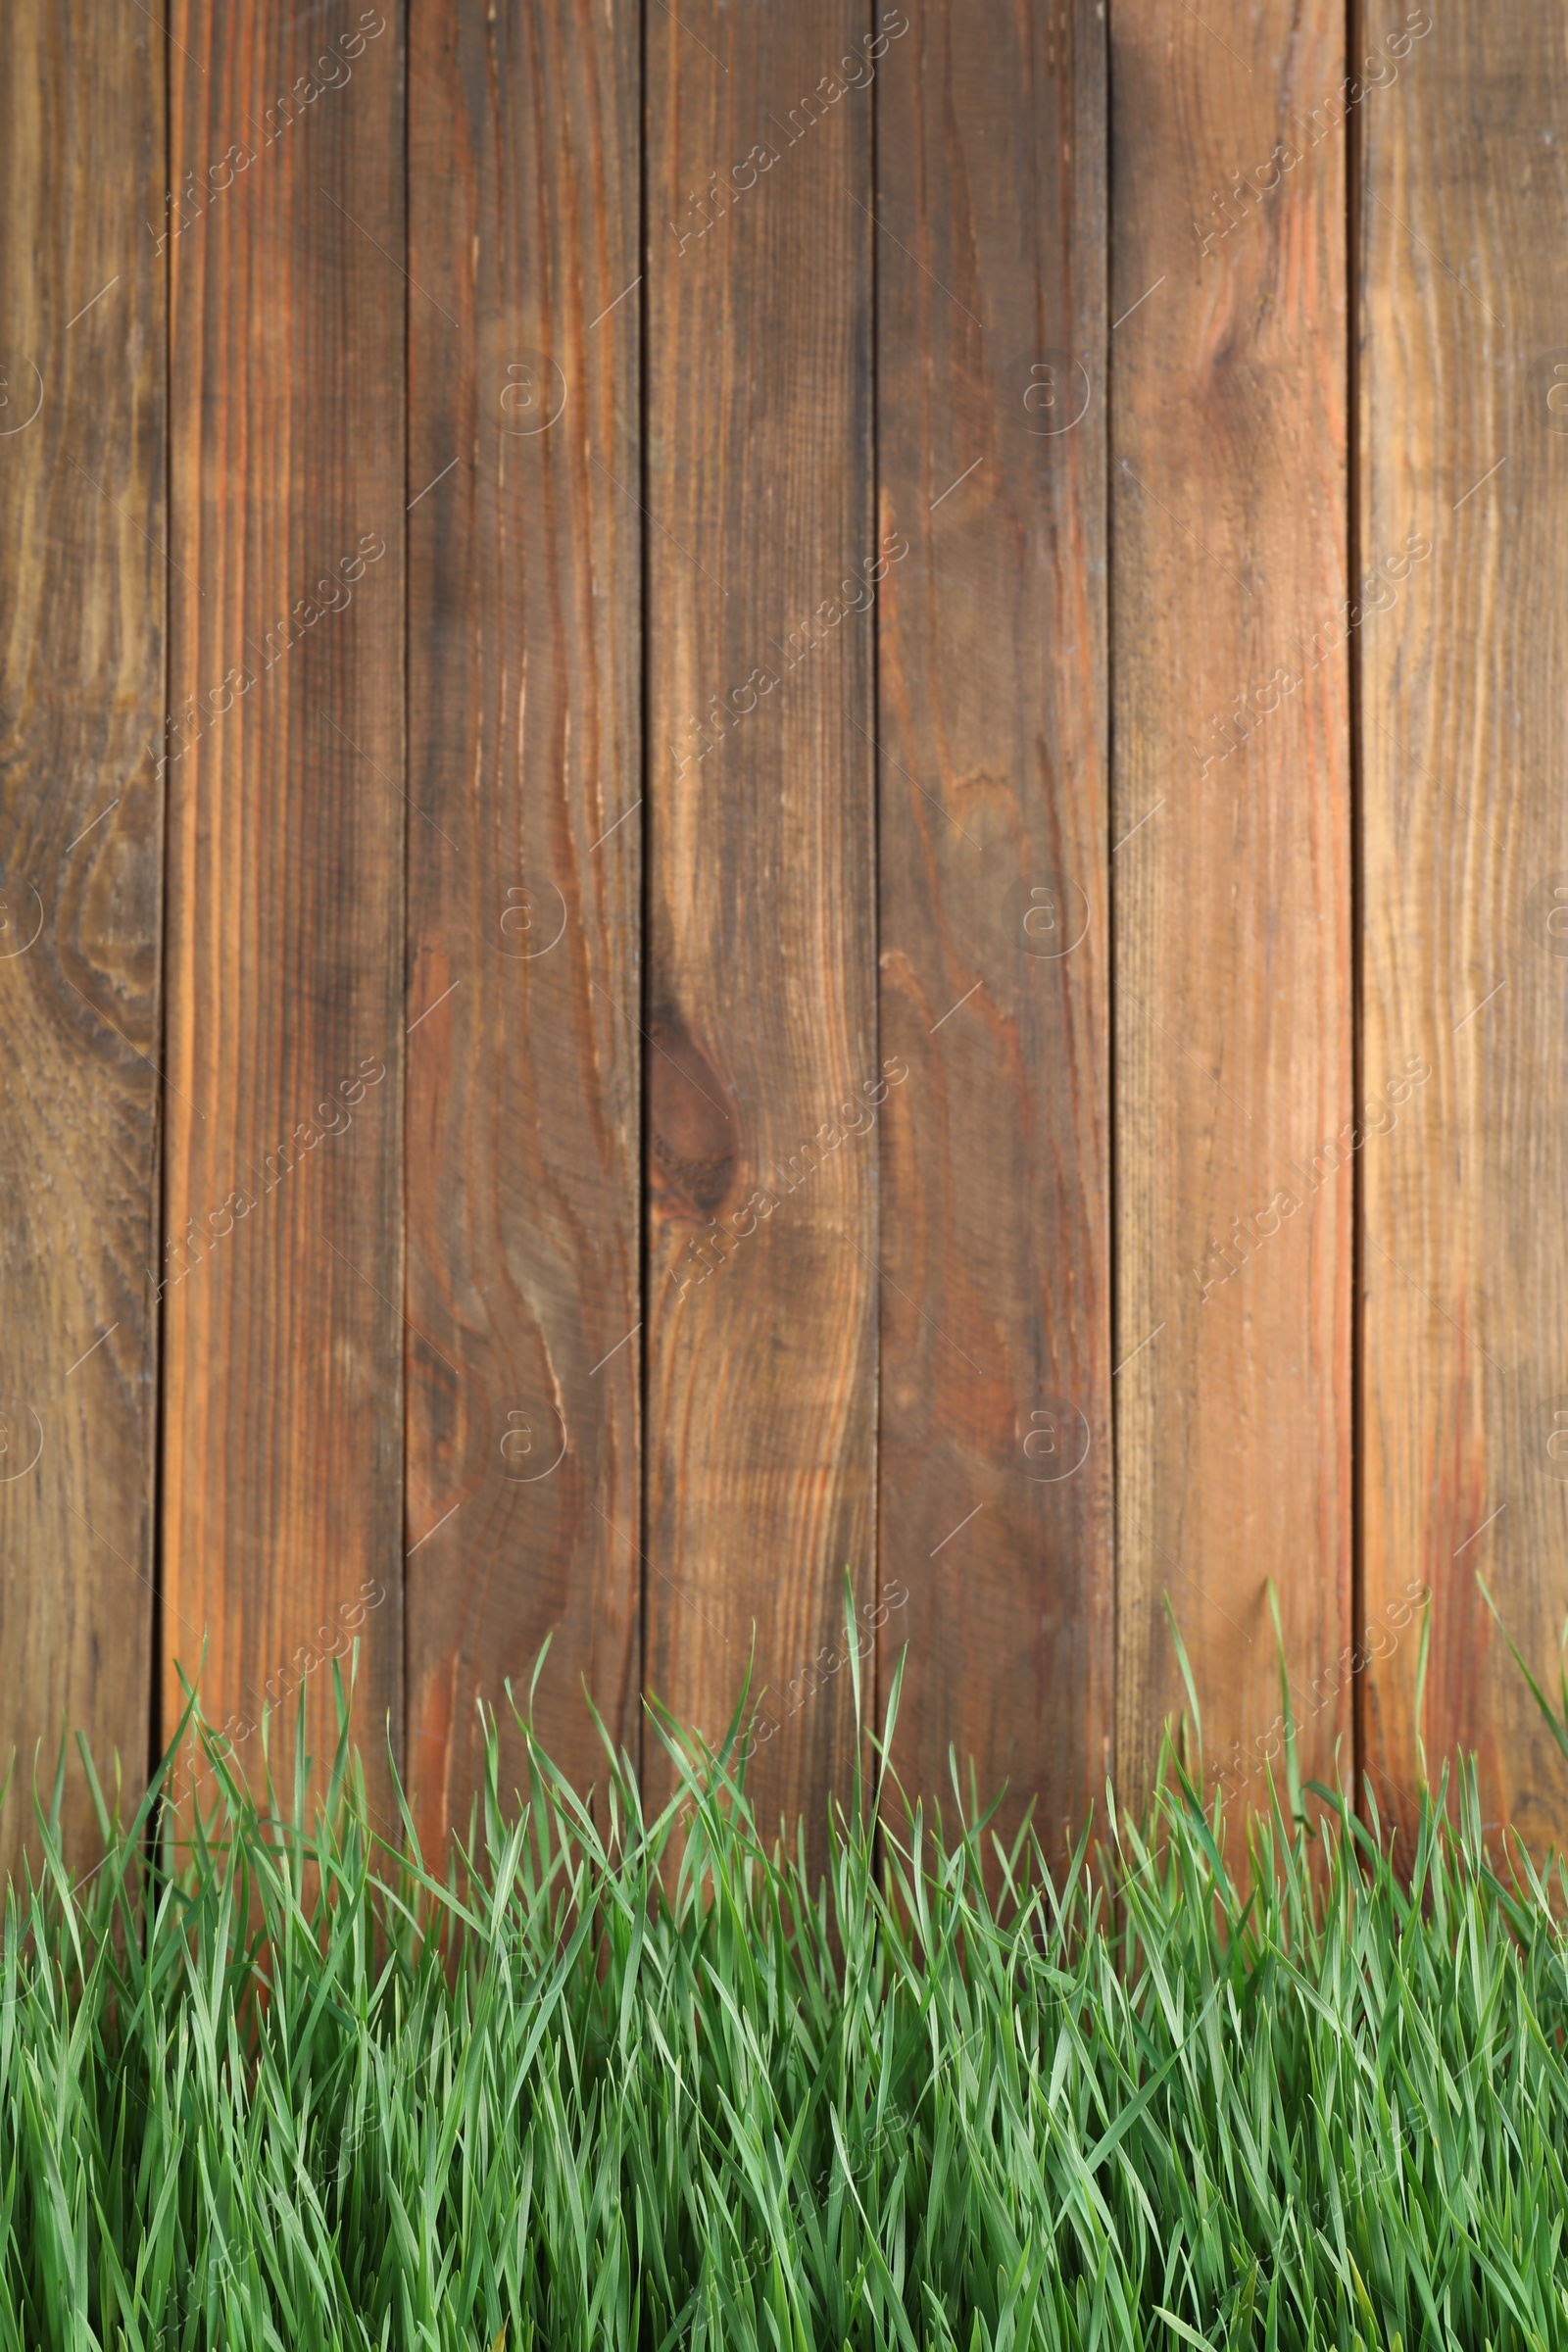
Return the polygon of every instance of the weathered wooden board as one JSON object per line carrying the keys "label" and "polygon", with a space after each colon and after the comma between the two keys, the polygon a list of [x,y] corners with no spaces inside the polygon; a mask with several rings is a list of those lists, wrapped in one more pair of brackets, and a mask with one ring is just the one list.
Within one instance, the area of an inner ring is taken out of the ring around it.
{"label": "weathered wooden board", "polygon": [[819,1837],[829,1789],[848,1794],[854,1734],[843,1621],[846,1569],[858,1607],[872,1613],[876,1295],[874,1100],[881,1085],[875,1004],[871,597],[896,560],[872,511],[870,90],[854,82],[875,37],[853,12],[812,0],[787,12],[703,3],[649,18],[647,470],[650,926],[646,989],[648,1237],[647,1685],[687,1722],[716,1735],[738,1696],[755,1627],[758,1681],[767,1687],[751,1771],[765,1821],[802,1812]]}
{"label": "weathered wooden board", "polygon": [[1513,1820],[1534,1846],[1563,1835],[1568,1779],[1476,1585],[1482,1576],[1534,1671],[1553,1688],[1568,1591],[1568,1250],[1560,1212],[1568,1089],[1568,810],[1562,788],[1568,498],[1568,333],[1562,243],[1568,71],[1559,20],[1530,9],[1500,20],[1466,0],[1451,12],[1389,11],[1377,46],[1396,60],[1399,82],[1366,103],[1361,203],[1364,571],[1384,581],[1363,627],[1364,1067],[1369,1090],[1403,1079],[1397,1128],[1364,1150],[1362,1411],[1367,1627],[1363,1733],[1378,1804],[1407,1828],[1415,1812],[1418,1619],[1402,1624],[1409,1587],[1431,1591],[1433,1613],[1423,1731],[1433,1769],[1458,1746],[1479,1749],[1487,1817]]}
{"label": "weathered wooden board", "polygon": [[585,1788],[605,1764],[581,1690],[585,1679],[612,1736],[636,1748],[639,1731],[640,1065],[641,666],[638,365],[640,70],[636,8],[575,0],[443,0],[415,12],[411,37],[411,357],[409,990],[409,1672],[411,1766],[422,1835],[466,1819],[482,1768],[476,1696],[507,1715],[505,1677],[524,1701],[539,1645],[555,1636],[534,1717],[547,1750]]}
{"label": "weathered wooden board", "polygon": [[[5,1065],[0,1179],[0,1776],[15,1753],[16,1777],[0,1835],[0,1872],[15,1865],[30,1812],[35,1760],[47,1801],[62,1732],[85,1729],[108,1788],[118,1750],[128,1807],[144,1783],[148,1760],[156,1311],[146,1270],[155,1251],[162,792],[151,752],[163,696],[166,378],[163,284],[144,220],[160,209],[166,162],[162,41],[133,11],[108,22],[77,0],[21,0],[6,18],[7,70],[0,79],[0,175],[8,223],[0,254],[0,1003]],[[66,1822],[68,1850],[86,1859],[97,1844],[90,1804],[73,1753]]]}
{"label": "weathered wooden board", "polygon": [[[1345,12],[1319,0],[1302,12],[1278,1],[1222,16],[1162,1],[1113,13],[1112,480],[1113,845],[1117,1281],[1118,1763],[1129,1795],[1148,1778],[1162,1719],[1185,1703],[1161,1598],[1169,1591],[1203,1705],[1206,1760],[1265,1795],[1257,1755],[1279,1710],[1278,1670],[1265,1580],[1277,1586],[1290,1666],[1304,1695],[1348,1639],[1350,1598],[1351,1171],[1312,1182],[1309,1155],[1352,1118],[1348,653],[1323,640],[1348,592],[1346,140],[1325,107],[1344,79]],[[1343,1688],[1300,1700],[1302,1769],[1329,1775],[1350,1704]]]}
{"label": "weathered wooden board", "polygon": [[242,1761],[258,1756],[262,1702],[308,1691],[315,1754],[329,1752],[330,1650],[362,1640],[359,1726],[371,1768],[402,1736],[404,848],[405,236],[403,36],[395,4],[311,21],[271,0],[218,11],[175,0],[169,56],[175,212],[171,236],[172,568],[166,1194],[165,1724],[205,1636],[207,1712],[233,1722]]}
{"label": "weathered wooden board", "polygon": [[1105,581],[1105,29],[1093,2],[1014,13],[977,41],[961,8],[941,0],[909,15],[877,63],[878,474],[883,520],[910,549],[881,588],[878,684],[881,1050],[909,1073],[882,1113],[880,1565],[888,1656],[910,1644],[896,1757],[906,1786],[951,1798],[950,1741],[989,1797],[1008,1782],[1013,1815],[1032,1797],[1049,1839],[1082,1824],[1109,1767],[1113,1670]]}

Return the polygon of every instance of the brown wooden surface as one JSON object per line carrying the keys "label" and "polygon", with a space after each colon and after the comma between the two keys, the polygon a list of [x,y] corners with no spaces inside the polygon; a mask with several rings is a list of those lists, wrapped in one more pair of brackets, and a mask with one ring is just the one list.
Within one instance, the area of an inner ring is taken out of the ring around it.
{"label": "brown wooden surface", "polygon": [[1431,1758],[1478,1747],[1487,1819],[1512,1819],[1537,1848],[1563,1830],[1566,1774],[1476,1586],[1480,1574],[1535,1672],[1553,1688],[1565,1607],[1568,1475],[1568,1253],[1561,1215],[1568,959],[1568,814],[1560,770],[1566,673],[1559,619],[1568,586],[1568,348],[1560,231],[1566,189],[1561,128],[1568,82],[1560,21],[1530,10],[1501,21],[1465,0],[1409,49],[1400,83],[1368,112],[1362,207],[1363,495],[1368,555],[1419,538],[1430,545],[1390,610],[1363,629],[1365,1066],[1370,1080],[1415,1059],[1433,1070],[1365,1167],[1363,1396],[1366,1615],[1380,1658],[1365,1674],[1365,1750],[1380,1804],[1407,1826],[1414,1808],[1418,1622],[1400,1626],[1407,1582],[1431,1589],[1433,1615],[1424,1730]]}
{"label": "brown wooden surface", "polygon": [[[408,1635],[411,1765],[421,1830],[463,1820],[483,1773],[475,1695],[506,1715],[505,1677],[524,1702],[538,1647],[555,1634],[534,1718],[548,1751],[585,1788],[605,1766],[581,1689],[585,1678],[612,1736],[637,1749],[638,1694],[640,882],[639,41],[636,9],[590,10],[585,0],[445,0],[415,12],[411,65],[411,274],[425,289],[411,305],[409,1021],[409,1306]],[[520,1777],[515,1742],[507,1740],[504,1787]]]}
{"label": "brown wooden surface", "polygon": [[859,1607],[871,1603],[876,1327],[876,1151],[859,1108],[879,1085],[874,968],[871,632],[852,582],[880,563],[871,490],[871,219],[869,92],[845,86],[837,66],[862,29],[824,0],[784,12],[751,8],[655,12],[647,24],[649,751],[648,1132],[647,1685],[684,1720],[713,1737],[737,1700],[755,1624],[758,1680],[768,1689],[752,1776],[766,1821],[803,1811],[818,1837],[828,1789],[848,1795],[854,1723],[842,1629],[846,1568]]}
{"label": "brown wooden surface", "polygon": [[[1344,72],[1344,12],[1270,4],[1223,19],[1165,0],[1112,14],[1113,171],[1111,477],[1117,1157],[1118,1763],[1127,1795],[1147,1779],[1163,1716],[1184,1702],[1160,1595],[1168,1590],[1195,1669],[1210,1769],[1267,1733],[1278,1708],[1278,1674],[1264,1580],[1275,1579],[1292,1671],[1309,1684],[1348,1639],[1350,1592],[1350,1173],[1311,1188],[1293,1164],[1352,1115],[1348,667],[1343,652],[1312,662],[1297,641],[1347,595],[1345,134],[1295,132],[1297,163],[1272,162],[1292,111],[1340,86]],[[1350,1707],[1345,1691],[1305,1711],[1302,1767],[1327,1776]],[[1214,210],[1232,165],[1252,175],[1256,201]],[[1244,735],[1220,726],[1245,697]]]}
{"label": "brown wooden surface", "polygon": [[878,467],[882,514],[911,544],[882,592],[878,695],[882,1049],[910,1070],[883,1115],[880,1583],[888,1611],[883,1686],[898,1646],[911,1647],[897,1758],[906,1785],[951,1799],[948,1742],[956,1740],[988,1795],[1009,1783],[1013,1815],[1033,1796],[1048,1838],[1081,1825],[1109,1769],[1112,1663],[1105,578],[1104,26],[1094,6],[1022,12],[977,42],[960,8],[922,8],[878,65]]}
{"label": "brown wooden surface", "polygon": [[[178,1700],[172,1659],[192,1668],[204,1633],[208,1714],[259,1724],[263,1697],[284,1691],[291,1740],[296,1685],[308,1691],[316,1754],[327,1752],[331,1673],[321,1654],[361,1631],[360,1730],[378,1782],[387,1731],[402,1739],[404,779],[403,685],[405,462],[404,61],[398,9],[346,12],[340,31],[269,0],[218,11],[177,0],[171,19],[172,178],[203,184],[235,145],[254,160],[171,240],[172,463],[171,707],[178,722],[198,697],[203,714],[170,743],[164,1506],[166,1726]],[[252,1764],[260,1730],[238,1751]]]}
{"label": "brown wooden surface", "polygon": [[1561,44],[1543,15],[1313,6],[1056,5],[976,26],[955,6],[436,0],[305,15],[270,0],[94,19],[23,0],[0,115],[9,229],[0,270],[0,1749],[80,1723],[135,1783],[207,1642],[207,1703],[254,1773],[264,1698],[327,1734],[328,1650],[363,1638],[361,1740],[406,1747],[422,1836],[466,1819],[480,1761],[477,1715],[555,1635],[537,1721],[574,1779],[601,1773],[580,1685],[664,1786],[643,1690],[710,1737],[727,1721],[754,1638],[761,1705],[750,1774],[768,1824],[848,1790],[853,1738],[841,1610],[848,1567],[873,1708],[909,1643],[900,1769],[944,1795],[950,1742],[1058,1840],[1115,1775],[1136,1799],[1183,1689],[1162,1604],[1174,1604],[1202,1704],[1208,1776],[1256,1800],[1277,1740],[1276,1584],[1307,1773],[1369,1765],[1378,1804],[1406,1824],[1416,1772],[1414,1592],[1436,1594],[1426,1749],[1479,1748],[1488,1820],[1560,1836],[1568,1788],[1474,1582],[1479,1569],[1537,1670],[1554,1670],[1568,1507],[1568,1258],[1558,1238],[1568,843],[1556,769],[1568,340],[1559,313]]}
{"label": "brown wooden surface", "polygon": [[[165,162],[162,43],[132,11],[108,23],[74,0],[23,0],[8,13],[0,107],[0,175],[7,226],[0,248],[0,1021],[6,1070],[0,1180],[0,1775],[16,1750],[16,1781],[0,1832],[0,1869],[14,1865],[29,1812],[37,1741],[46,1801],[63,1730],[85,1729],[108,1789],[118,1750],[130,1810],[146,1777],[157,1314],[146,1273],[155,1243],[161,793],[147,748],[162,707],[165,364],[162,285],[143,221],[160,204]],[[66,1821],[71,1850],[90,1854],[96,1839],[85,1787],[73,1773]]]}

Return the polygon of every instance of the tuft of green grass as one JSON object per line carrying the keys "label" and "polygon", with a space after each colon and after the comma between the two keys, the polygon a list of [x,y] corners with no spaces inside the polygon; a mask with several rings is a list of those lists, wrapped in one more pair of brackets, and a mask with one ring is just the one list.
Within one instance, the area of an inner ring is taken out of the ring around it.
{"label": "tuft of green grass", "polygon": [[[302,1714],[289,1813],[249,1794],[191,1706],[217,1792],[180,1838],[150,1800],[121,1826],[96,1792],[106,1856],[83,1885],[69,1883],[54,1805],[37,1807],[42,1864],[7,1901],[0,1981],[0,2352],[188,2352],[188,2348],[578,2348],[1118,2352],[1121,2347],[1568,2347],[1568,1953],[1559,1920],[1568,1886],[1515,1850],[1500,1877],[1484,1843],[1473,1766],[1427,1795],[1403,1870],[1334,1790],[1296,1786],[1239,1830],[1201,1800],[1170,1740],[1143,1822],[1108,1810],[1097,1860],[1086,1839],[1054,1884],[1029,1827],[1004,1847],[959,1797],[949,1823],[903,1802],[884,1762],[833,1827],[826,1879],[759,1836],[736,1764],[741,1717],[716,1753],[662,1726],[679,1783],[668,1805],[647,1816],[628,1758],[611,1745],[591,1800],[568,1788],[524,1729],[528,1788],[504,1802],[492,1723],[487,1786],[467,1839],[432,1868],[407,1815],[396,1850],[372,1834],[340,1682],[338,1746],[320,1801],[308,1808]],[[1225,1866],[1245,1842],[1245,1886]]]}

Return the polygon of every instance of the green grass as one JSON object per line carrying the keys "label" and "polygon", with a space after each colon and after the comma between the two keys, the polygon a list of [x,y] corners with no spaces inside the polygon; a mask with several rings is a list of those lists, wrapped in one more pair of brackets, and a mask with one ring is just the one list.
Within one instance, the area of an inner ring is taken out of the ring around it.
{"label": "green grass", "polygon": [[1473,1774],[1429,1794],[1401,1872],[1335,1793],[1287,1787],[1249,1827],[1251,1893],[1227,1875],[1215,1830],[1168,1741],[1156,1799],[1141,1830],[1111,1813],[1054,1888],[1029,1832],[1006,1849],[956,1806],[946,1840],[882,1779],[836,1827],[824,1884],[761,1840],[722,1756],[685,1753],[672,1805],[647,1820],[627,1762],[611,1751],[590,1812],[530,1744],[527,1803],[504,1803],[495,1766],[466,1855],[449,1868],[375,1846],[346,1728],[320,1804],[260,1813],[215,1754],[218,1794],[194,1841],[149,1862],[146,1807],[74,1891],[42,1805],[43,1868],[7,1907],[0,1998],[0,2347],[932,2347],[1007,2352],[1026,2346],[1568,2346],[1566,1950],[1546,1883],[1485,1850]]}

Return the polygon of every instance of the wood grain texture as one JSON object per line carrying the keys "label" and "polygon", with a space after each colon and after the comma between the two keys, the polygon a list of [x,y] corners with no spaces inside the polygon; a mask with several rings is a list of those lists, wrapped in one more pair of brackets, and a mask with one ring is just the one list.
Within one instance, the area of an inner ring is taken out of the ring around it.
{"label": "wood grain texture", "polygon": [[1362,1678],[1364,1745],[1378,1804],[1406,1830],[1415,1814],[1417,1619],[1404,1626],[1408,1585],[1430,1590],[1433,1614],[1423,1731],[1433,1770],[1459,1747],[1479,1751],[1485,1817],[1512,1821],[1536,1850],[1563,1835],[1568,1780],[1476,1584],[1480,1574],[1534,1671],[1552,1688],[1568,1592],[1568,1243],[1557,1207],[1564,1179],[1564,1019],[1568,1004],[1568,813],[1562,788],[1568,494],[1568,317],[1562,245],[1568,73],[1560,19],[1527,10],[1500,22],[1467,0],[1451,11],[1369,8],[1366,48],[1395,56],[1399,81],[1366,104],[1361,221],[1366,557],[1426,545],[1363,630],[1365,1069],[1374,1083],[1413,1062],[1432,1073],[1405,1098],[1397,1129],[1364,1154],[1363,1376],[1365,1598],[1375,1659]]}
{"label": "wood grain texture", "polygon": [[1301,1729],[1301,1769],[1332,1777],[1336,1739],[1350,1723],[1347,1690],[1305,1697],[1347,1640],[1350,1592],[1350,1170],[1312,1183],[1310,1153],[1352,1118],[1348,657],[1309,643],[1347,597],[1346,137],[1312,113],[1344,80],[1344,12],[1323,0],[1213,14],[1163,1],[1111,12],[1115,223],[1112,257],[1112,590],[1117,1159],[1118,1779],[1130,1798],[1148,1779],[1163,1717],[1185,1704],[1161,1599],[1168,1591],[1196,1672],[1209,1770],[1224,1763],[1265,1796],[1257,1754],[1280,1706],[1266,1579],[1277,1587]]}
{"label": "wood grain texture", "polygon": [[[164,1722],[205,1637],[210,1716],[259,1726],[263,1699],[308,1692],[314,1753],[329,1752],[330,1648],[362,1640],[358,1725],[372,1779],[384,1785],[385,1731],[402,1740],[404,843],[403,675],[405,463],[404,52],[397,7],[357,9],[310,24],[274,0],[215,12],[182,0],[170,19],[175,189],[228,182],[171,236],[172,571],[168,1006]],[[237,1748],[249,1769],[261,1750],[260,1730]]]}
{"label": "wood grain texture", "polygon": [[[411,272],[433,296],[411,307],[411,477],[417,497],[410,517],[411,699],[409,1195],[409,1632],[411,1764],[421,1836],[466,1817],[484,1767],[475,1697],[502,1711],[508,1675],[523,1703],[540,1644],[555,1636],[534,1717],[545,1746],[581,1788],[603,1778],[604,1756],[581,1692],[585,1679],[612,1735],[635,1748],[639,1734],[640,1062],[641,669],[638,373],[640,48],[636,8],[578,0],[443,0],[415,12],[411,65]],[[513,1787],[523,1769],[509,1736],[504,1768]]]}
{"label": "wood grain texture", "polygon": [[[650,937],[647,973],[649,1221],[646,1683],[687,1723],[714,1736],[738,1697],[755,1625],[757,1680],[767,1688],[751,1773],[764,1822],[802,1813],[819,1840],[829,1789],[848,1795],[854,1740],[850,1681],[841,1664],[845,1571],[869,1608],[873,1570],[876,1149],[866,1106],[877,1088],[868,579],[895,560],[880,553],[871,501],[869,94],[840,61],[863,56],[864,14],[815,0],[785,12],[698,3],[647,23]],[[657,1786],[661,1754],[648,1740],[649,1780]]]}
{"label": "wood grain texture", "polygon": [[[148,1752],[156,1313],[147,1269],[156,1251],[157,1076],[162,795],[148,745],[162,712],[165,354],[163,287],[143,220],[159,208],[166,166],[162,45],[133,11],[109,23],[74,0],[22,0],[8,12],[0,115],[0,175],[7,226],[0,252],[0,1028],[6,1043],[0,1167],[0,1775],[15,1750],[17,1778],[0,1832],[0,1872],[16,1866],[30,1804],[37,1742],[46,1800],[63,1731],[84,1729],[108,1788],[117,1752],[130,1806],[144,1785]],[[86,1788],[73,1770],[65,1819],[67,1853],[88,1859],[98,1843]]]}
{"label": "wood grain texture", "polygon": [[1012,1820],[1032,1798],[1048,1840],[1082,1825],[1109,1767],[1113,1666],[1110,1375],[1105,526],[1105,29],[1093,4],[1015,12],[977,41],[962,10],[945,0],[919,11],[878,66],[878,470],[883,518],[911,544],[882,591],[878,684],[882,1048],[910,1071],[883,1116],[880,1581],[893,1651],[909,1642],[897,1758],[906,1785],[951,1799],[950,1740],[989,1797],[1008,1783]]}

